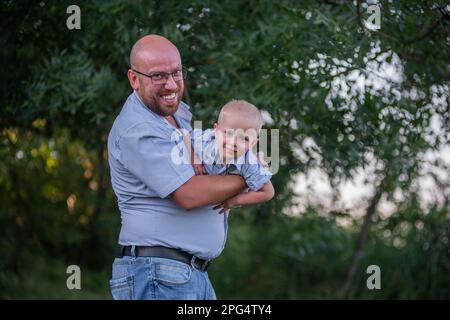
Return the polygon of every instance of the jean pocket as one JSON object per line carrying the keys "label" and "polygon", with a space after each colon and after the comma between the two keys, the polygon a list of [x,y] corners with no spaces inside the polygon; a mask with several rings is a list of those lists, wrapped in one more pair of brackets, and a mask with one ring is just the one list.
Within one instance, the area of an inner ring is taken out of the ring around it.
{"label": "jean pocket", "polygon": [[162,261],[160,260],[155,263],[155,272],[154,277],[155,281],[168,284],[175,285],[180,285],[185,284],[190,281],[192,273],[192,269],[189,265],[182,262],[174,261],[166,260],[168,261]]}
{"label": "jean pocket", "polygon": [[110,280],[110,284],[111,292],[112,295],[114,300],[129,300],[133,299],[134,276],[126,276],[126,277],[115,279]]}

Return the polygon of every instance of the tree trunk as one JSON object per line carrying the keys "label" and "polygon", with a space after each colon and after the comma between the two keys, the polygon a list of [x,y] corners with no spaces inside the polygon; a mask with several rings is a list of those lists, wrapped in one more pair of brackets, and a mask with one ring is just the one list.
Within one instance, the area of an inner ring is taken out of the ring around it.
{"label": "tree trunk", "polygon": [[376,191],[376,192],[370,203],[369,207],[367,209],[363,224],[355,246],[354,252],[352,256],[351,263],[347,273],[346,281],[340,293],[340,299],[348,299],[349,292],[353,284],[354,278],[359,265],[361,259],[363,255],[363,247],[368,237],[370,229],[377,206],[380,200],[381,196],[383,192],[382,184],[380,184]]}

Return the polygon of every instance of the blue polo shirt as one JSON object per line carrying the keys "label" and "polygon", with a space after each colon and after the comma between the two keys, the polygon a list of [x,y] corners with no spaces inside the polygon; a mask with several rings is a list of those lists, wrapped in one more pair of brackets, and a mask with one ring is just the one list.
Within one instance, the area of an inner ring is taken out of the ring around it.
{"label": "blue polo shirt", "polygon": [[[217,257],[225,247],[228,214],[220,214],[210,205],[188,211],[178,206],[169,195],[195,175],[190,161],[177,161],[177,156],[182,157],[186,151],[181,132],[175,128],[163,117],[153,112],[143,104],[137,93],[133,92],[126,101],[120,113],[115,120],[108,137],[108,154],[112,186],[117,198],[121,216],[121,229],[118,242],[122,245],[164,246],[183,250],[203,259],[211,259]],[[192,115],[187,104],[181,102],[177,111],[173,116],[181,128],[191,132]]]}

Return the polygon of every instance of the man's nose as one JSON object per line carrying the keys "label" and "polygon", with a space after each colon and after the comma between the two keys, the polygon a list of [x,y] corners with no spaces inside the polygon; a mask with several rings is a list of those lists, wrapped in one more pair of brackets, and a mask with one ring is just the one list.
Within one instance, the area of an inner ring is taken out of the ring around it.
{"label": "man's nose", "polygon": [[172,75],[169,75],[167,80],[165,84],[165,89],[169,90],[173,90],[177,88],[177,84],[175,80],[174,80]]}

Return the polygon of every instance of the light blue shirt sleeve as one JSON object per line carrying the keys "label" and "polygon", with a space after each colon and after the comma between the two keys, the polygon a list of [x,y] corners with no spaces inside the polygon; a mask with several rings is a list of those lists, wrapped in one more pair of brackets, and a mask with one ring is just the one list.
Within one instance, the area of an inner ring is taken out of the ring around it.
{"label": "light blue shirt sleeve", "polygon": [[174,141],[163,132],[154,128],[150,123],[140,123],[130,129],[122,135],[118,142],[120,151],[120,159],[124,166],[140,180],[152,191],[160,197],[165,198],[177,189],[195,175],[194,171],[190,163],[185,161],[175,161],[174,156],[174,152],[185,152],[185,146],[182,140]]}
{"label": "light blue shirt sleeve", "polygon": [[261,189],[266,183],[270,181],[272,175],[268,168],[261,163],[254,154],[250,149],[245,156],[245,163],[235,165],[244,178],[249,188],[253,191],[257,191]]}

